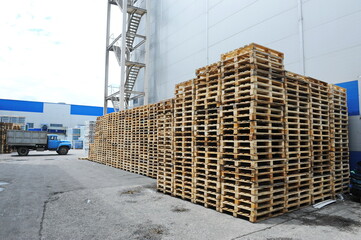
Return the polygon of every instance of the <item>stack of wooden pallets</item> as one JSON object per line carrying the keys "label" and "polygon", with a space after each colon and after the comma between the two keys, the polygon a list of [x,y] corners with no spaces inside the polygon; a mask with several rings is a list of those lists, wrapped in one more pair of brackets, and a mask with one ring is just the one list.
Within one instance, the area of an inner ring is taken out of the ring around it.
{"label": "stack of wooden pallets", "polygon": [[132,114],[131,133],[131,149],[132,155],[130,161],[130,171],[139,174],[143,175],[147,175],[148,171],[147,170],[148,160],[149,162],[147,149],[148,139],[145,137],[148,131],[148,111],[147,106],[143,106],[138,109],[131,109]]}
{"label": "stack of wooden pallets", "polygon": [[158,149],[157,144],[158,138],[157,130],[158,116],[158,104],[143,106],[119,112],[108,114],[102,117],[98,117],[95,129],[94,143],[90,144],[89,160],[135,173],[155,178],[157,177],[158,161]]}
{"label": "stack of wooden pallets", "polygon": [[194,122],[193,120],[194,128],[193,167],[193,194],[192,201],[199,204],[216,209],[219,207],[220,193],[220,137],[219,133],[220,119],[221,91],[219,63],[216,63],[196,70],[197,77],[194,81]]}
{"label": "stack of wooden pallets", "polygon": [[117,136],[118,128],[117,126],[119,126],[118,123],[119,116],[116,114],[109,114],[109,120],[110,124],[108,124],[108,134],[109,142],[107,150],[107,156],[108,160],[107,165],[116,167],[115,166],[117,165],[117,153],[116,155],[118,142]]}
{"label": "stack of wooden pallets", "polygon": [[132,127],[133,119],[132,110],[128,111],[126,111],[122,112],[124,119],[122,128],[124,128],[124,134],[123,139],[124,137],[124,145],[119,147],[123,150],[120,154],[119,160],[123,162],[120,164],[124,170],[129,171],[133,170],[131,168],[132,162],[131,164],[132,154],[136,151],[132,150],[132,138],[131,140],[132,134]]}
{"label": "stack of wooden pallets", "polygon": [[147,146],[143,149],[147,149],[147,165],[144,165],[147,171],[147,175],[152,177],[153,178],[157,178],[158,160],[158,126],[157,128],[158,120],[158,104],[150,104],[152,105],[148,105],[148,118],[147,125],[145,129],[147,129],[147,131],[143,131],[143,138],[148,140]]}
{"label": "stack of wooden pallets", "polygon": [[310,204],[311,202],[311,182],[312,178],[311,171],[311,161],[310,110],[310,90],[309,83],[304,76],[289,72],[285,72],[285,95],[286,99],[285,112],[285,136],[286,170],[287,180],[286,205],[285,205],[287,212]]}
{"label": "stack of wooden pallets", "polygon": [[118,139],[117,140],[118,145],[117,147],[116,154],[114,154],[114,157],[118,158],[117,159],[115,168],[125,169],[125,162],[126,158],[125,156],[126,152],[125,150],[127,145],[126,144],[126,127],[125,120],[126,112],[122,111],[123,112],[119,112],[118,125],[117,133],[115,133]]}
{"label": "stack of wooden pallets", "polygon": [[84,139],[84,149],[87,155],[88,155],[89,147],[89,143],[93,143],[94,141],[95,127],[96,121],[87,121],[85,122]]}
{"label": "stack of wooden pallets", "polygon": [[174,139],[173,143],[174,157],[174,169],[173,194],[184,199],[192,200],[194,187],[193,182],[194,176],[193,159],[194,133],[193,129],[194,111],[194,80],[189,80],[189,81],[176,85],[174,105]]}
{"label": "stack of wooden pallets", "polygon": [[112,120],[115,116],[114,115],[116,114],[111,114],[104,116],[104,122],[106,123],[103,128],[104,128],[104,138],[105,142],[104,142],[103,146],[105,149],[104,153],[105,155],[105,165],[109,166],[113,166],[112,159],[112,153],[114,150],[113,146],[117,143],[113,140],[112,128],[113,130]]}
{"label": "stack of wooden pallets", "polygon": [[251,221],[258,220],[283,213],[285,208],[286,194],[286,167],[284,133],[284,117],[285,95],[283,84],[284,80],[283,69],[283,54],[254,44],[222,55],[221,71],[222,75],[222,92],[221,143],[222,160],[221,187],[222,192],[221,199],[220,211],[230,213],[236,216],[245,217]]}
{"label": "stack of wooden pallets", "polygon": [[21,129],[20,125],[12,123],[8,123],[0,122],[0,154],[7,153],[11,153],[13,149],[9,146],[6,143],[6,134],[7,130],[19,130]]}
{"label": "stack of wooden pallets", "polygon": [[251,44],[222,55],[220,61],[196,70],[196,78],[176,85],[174,99],[111,114],[98,118],[94,143],[91,147],[89,159],[135,173],[157,178],[157,187],[159,191],[226,213],[255,222],[325,200],[335,198],[335,194],[347,192],[349,180],[348,151],[348,121],[345,89],[308,77],[286,71],[283,64],[283,53],[255,44]]}
{"label": "stack of wooden pallets", "polygon": [[157,126],[158,134],[157,145],[158,149],[157,150],[158,154],[157,159],[158,163],[157,186],[158,190],[164,193],[172,194],[173,190],[173,162],[174,158],[173,153],[173,133],[174,135],[173,126],[173,106],[175,100],[171,99],[160,102],[158,106],[158,117]]}
{"label": "stack of wooden pallets", "polygon": [[[348,170],[347,123],[346,95],[342,89],[315,79],[285,71],[283,65],[283,54],[256,44],[252,44],[222,55],[220,62],[196,70],[197,78],[177,85],[175,101],[179,108],[175,107],[175,125],[180,124],[175,129],[175,168],[174,179],[177,183],[172,195],[243,218],[255,222],[328,199],[334,198],[336,193],[347,192]],[[185,121],[177,116],[182,117],[181,113],[185,111],[183,90],[186,87],[192,90],[194,102],[193,121],[193,132],[184,131],[183,125]],[[185,137],[194,135],[192,141]],[[338,129],[332,125],[338,124]]]}
{"label": "stack of wooden pallets", "polygon": [[332,164],[330,156],[330,132],[329,103],[328,84],[324,82],[311,78],[307,78],[310,88],[310,117],[311,151],[311,162],[312,184],[312,201],[315,203],[329,199],[333,196],[332,189]]}
{"label": "stack of wooden pallets", "polygon": [[330,128],[331,148],[330,157],[332,164],[332,172],[334,180],[333,189],[333,193],[337,193],[348,192],[349,182],[349,167],[348,128],[348,118],[347,105],[346,92],[343,88],[333,85],[329,85],[330,107]]}

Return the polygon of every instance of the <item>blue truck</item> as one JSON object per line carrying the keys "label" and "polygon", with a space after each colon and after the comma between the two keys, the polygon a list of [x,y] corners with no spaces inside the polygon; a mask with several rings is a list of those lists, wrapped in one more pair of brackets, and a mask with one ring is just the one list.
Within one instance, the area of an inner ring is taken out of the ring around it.
{"label": "blue truck", "polygon": [[23,156],[27,156],[30,150],[43,151],[48,150],[52,151],[56,151],[60,155],[66,155],[71,147],[71,141],[64,141],[59,139],[58,136],[59,135],[49,134],[46,132],[24,131],[22,130],[8,130],[6,140],[8,145],[16,149],[18,153],[18,155]]}

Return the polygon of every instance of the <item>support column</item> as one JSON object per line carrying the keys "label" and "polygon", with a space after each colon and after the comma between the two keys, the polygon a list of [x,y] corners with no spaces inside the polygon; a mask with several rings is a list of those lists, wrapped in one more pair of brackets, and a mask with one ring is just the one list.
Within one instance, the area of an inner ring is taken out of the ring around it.
{"label": "support column", "polygon": [[304,45],[304,38],[303,21],[303,17],[302,4],[302,0],[298,0],[298,14],[299,20],[298,18],[299,26],[299,35],[300,47],[300,51],[301,73],[302,75],[306,75],[305,68],[305,62]]}
{"label": "support column", "polygon": [[149,40],[150,28],[150,17],[149,12],[150,0],[146,0],[146,8],[148,9],[146,15],[146,33],[145,52],[145,61],[146,65],[144,75],[144,105],[148,105],[149,103],[149,81],[150,63],[149,59],[150,51],[150,44]]}
{"label": "support column", "polygon": [[122,30],[121,49],[121,75],[119,91],[119,109],[120,111],[124,110],[124,87],[126,76],[126,64],[125,66],[126,58],[126,51],[127,23],[127,12],[128,0],[123,0],[123,11],[122,26]]}
{"label": "support column", "polygon": [[108,82],[109,64],[109,51],[108,49],[109,43],[110,25],[111,5],[109,1],[107,1],[107,19],[106,38],[106,46],[105,53],[106,51],[105,62],[105,75],[104,94],[104,98],[103,115],[107,114],[108,102],[108,98],[107,100],[108,94]]}

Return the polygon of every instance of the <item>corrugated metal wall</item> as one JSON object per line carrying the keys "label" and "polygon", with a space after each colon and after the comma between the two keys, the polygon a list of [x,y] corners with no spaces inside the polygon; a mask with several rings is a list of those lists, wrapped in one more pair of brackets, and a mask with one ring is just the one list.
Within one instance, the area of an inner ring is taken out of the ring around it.
{"label": "corrugated metal wall", "polygon": [[[174,84],[193,78],[195,69],[219,60],[220,54],[253,42],[268,46],[284,52],[286,69],[302,74],[301,55],[301,42],[299,26],[300,18],[298,0],[184,0],[180,1],[172,0],[159,0],[157,1],[148,1],[152,4],[148,8],[151,20],[150,38],[151,44],[150,63],[148,67],[151,76],[150,85],[150,103],[173,96]],[[302,0],[302,9],[304,42],[305,74],[332,83],[356,80],[361,73],[360,65],[361,59],[361,0],[355,0],[341,1],[337,0]],[[141,82],[138,89],[142,89]]]}

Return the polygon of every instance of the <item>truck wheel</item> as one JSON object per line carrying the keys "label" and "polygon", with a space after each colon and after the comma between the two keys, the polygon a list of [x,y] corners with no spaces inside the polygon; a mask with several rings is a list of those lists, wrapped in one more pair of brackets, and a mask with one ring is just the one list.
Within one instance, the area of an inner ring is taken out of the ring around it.
{"label": "truck wheel", "polygon": [[26,147],[21,147],[17,148],[18,155],[23,156],[27,156],[29,152],[29,149]]}
{"label": "truck wheel", "polygon": [[58,151],[56,152],[60,155],[66,155],[68,153],[69,149],[66,147],[60,147]]}

